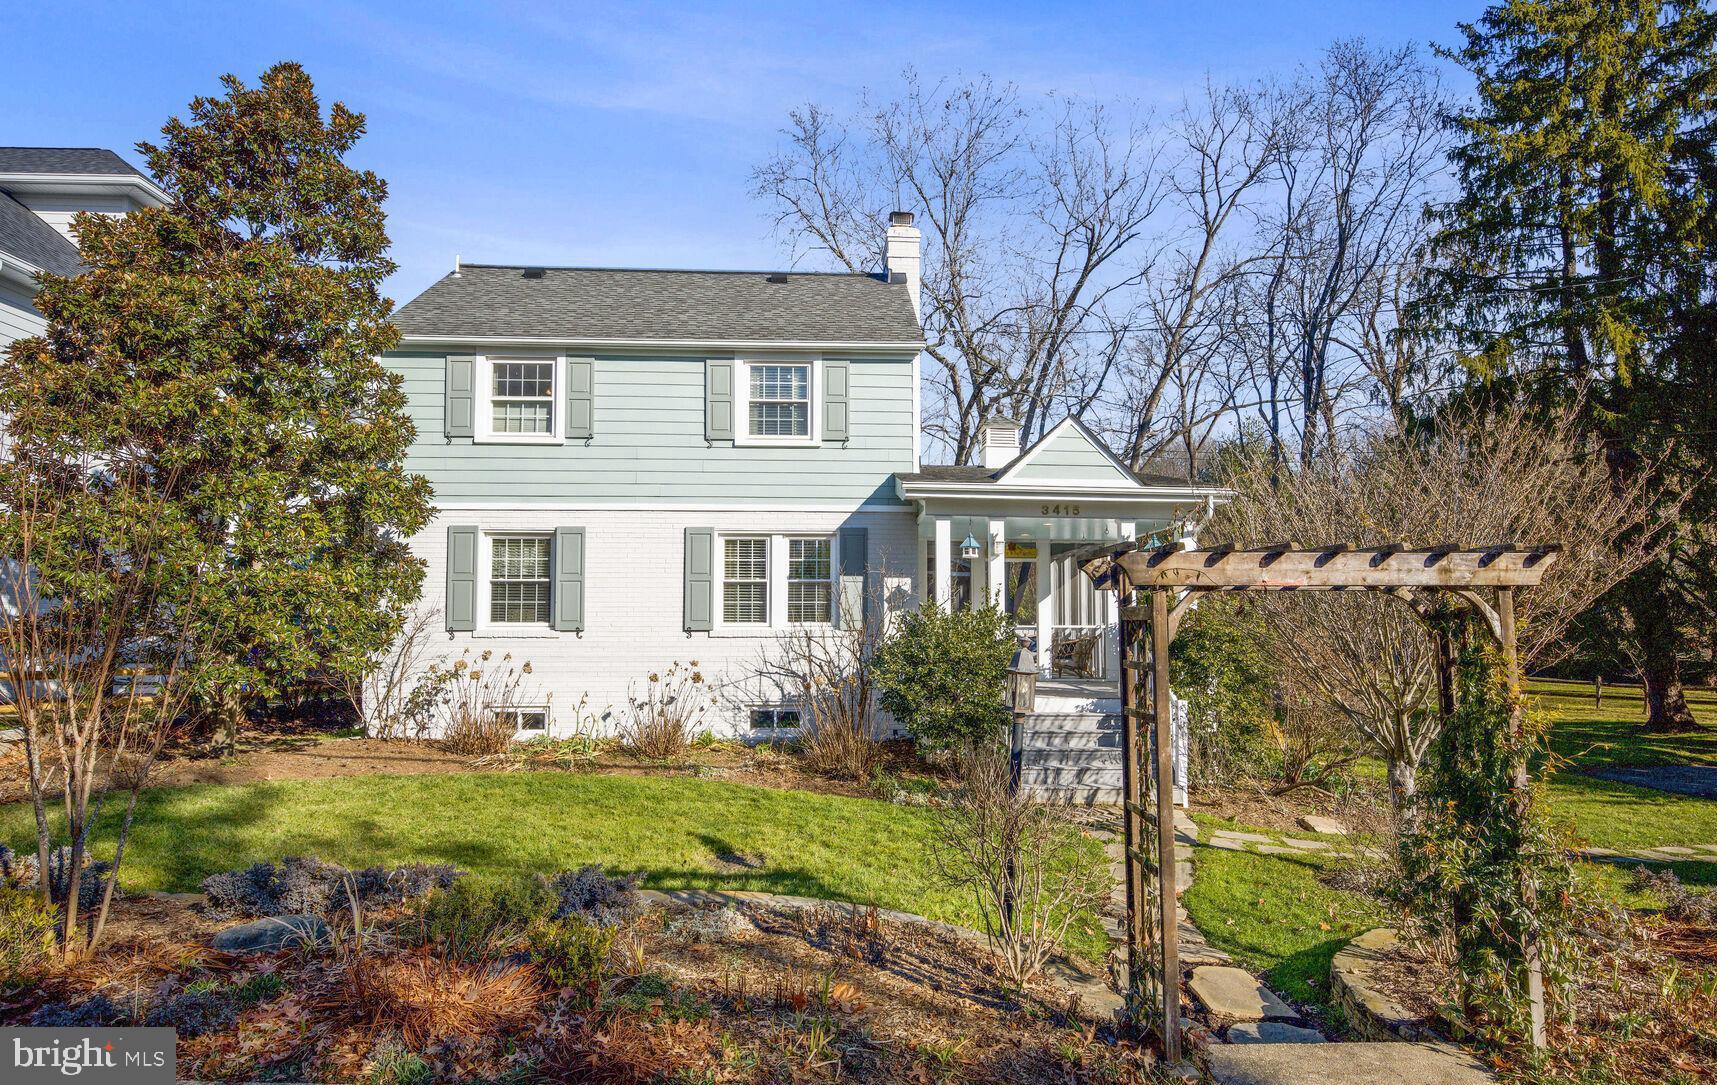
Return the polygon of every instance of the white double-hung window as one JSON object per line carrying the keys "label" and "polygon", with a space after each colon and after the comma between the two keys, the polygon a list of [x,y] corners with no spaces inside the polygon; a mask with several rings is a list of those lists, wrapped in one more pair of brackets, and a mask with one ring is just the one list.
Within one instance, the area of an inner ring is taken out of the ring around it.
{"label": "white double-hung window", "polygon": [[558,442],[562,437],[558,419],[557,401],[559,359],[549,357],[516,357],[490,356],[485,361],[480,387],[484,401],[480,411],[480,438],[498,442]]}
{"label": "white double-hung window", "polygon": [[490,575],[488,589],[489,623],[501,625],[548,625],[551,619],[552,543],[548,536],[497,536],[490,540]]}
{"label": "white double-hung window", "polygon": [[721,541],[721,624],[737,631],[748,627],[763,628],[830,623],[833,618],[834,583],[833,540],[828,536],[724,536]]}
{"label": "white double-hung window", "polygon": [[755,364],[749,365],[748,384],[748,433],[753,438],[809,439],[812,435],[811,384],[811,364]]}
{"label": "white double-hung window", "polygon": [[832,586],[831,577],[831,541],[828,537],[788,538],[787,601],[787,620],[789,624],[826,623],[831,619]]}
{"label": "white double-hung window", "polygon": [[723,558],[722,607],[723,622],[730,624],[769,624],[769,559],[770,539],[766,537],[724,538]]}

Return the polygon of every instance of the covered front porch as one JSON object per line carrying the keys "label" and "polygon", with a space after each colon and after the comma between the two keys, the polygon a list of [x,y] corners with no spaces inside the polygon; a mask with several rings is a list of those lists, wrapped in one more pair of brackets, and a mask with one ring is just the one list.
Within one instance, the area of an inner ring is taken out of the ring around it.
{"label": "covered front porch", "polygon": [[1094,544],[1148,538],[1190,538],[1219,495],[1217,490],[1131,472],[1085,425],[1070,417],[1022,453],[1010,423],[991,423],[984,433],[986,462],[997,466],[928,468],[897,476],[898,493],[918,510],[918,582],[925,597],[947,608],[999,607],[1013,619],[1045,678],[1111,682],[1117,675],[1118,627],[1112,593],[1096,591],[1071,559],[1073,554]]}

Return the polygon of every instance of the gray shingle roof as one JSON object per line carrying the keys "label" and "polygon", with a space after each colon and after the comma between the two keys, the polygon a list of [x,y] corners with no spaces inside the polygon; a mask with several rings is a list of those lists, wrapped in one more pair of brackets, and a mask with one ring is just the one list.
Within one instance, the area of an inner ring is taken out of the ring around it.
{"label": "gray shingle roof", "polygon": [[[449,274],[400,309],[393,319],[404,334],[446,337],[515,337],[576,339],[795,342],[920,342],[921,335],[905,284],[867,275],[715,271],[465,265],[457,275]],[[541,273],[541,278],[525,278],[527,270]]]}
{"label": "gray shingle roof", "polygon": [[76,246],[35,214],[5,193],[0,191],[0,250],[49,272],[64,275],[76,274],[83,268]]}
{"label": "gray shingle roof", "polygon": [[111,150],[98,148],[0,147],[0,173],[83,174],[87,175],[146,176]]}

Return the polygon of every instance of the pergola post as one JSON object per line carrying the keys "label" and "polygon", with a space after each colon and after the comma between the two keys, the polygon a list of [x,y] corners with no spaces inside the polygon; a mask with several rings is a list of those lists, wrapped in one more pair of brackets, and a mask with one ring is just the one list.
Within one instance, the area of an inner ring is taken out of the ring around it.
{"label": "pergola post", "polygon": [[[1511,737],[1518,743],[1523,736],[1525,724],[1515,618],[1513,587],[1499,587],[1496,591],[1496,608],[1503,660]],[[1546,1042],[1546,1018],[1541,952],[1536,930],[1529,929],[1525,932],[1523,949],[1530,1014],[1531,1039],[1534,1047],[1542,1048]],[[1517,819],[1524,819],[1529,813],[1531,780],[1525,756],[1518,755],[1513,770],[1510,804]],[[1519,889],[1527,914],[1536,918],[1536,888],[1528,878],[1523,878]]]}
{"label": "pergola post", "polygon": [[1179,1062],[1181,1054],[1178,947],[1176,845],[1174,823],[1173,756],[1173,728],[1169,668],[1171,591],[1163,587],[1151,591],[1152,720],[1154,732],[1155,776],[1155,806],[1158,852],[1160,928],[1163,1000],[1161,1025],[1165,1059],[1171,1064]]}
{"label": "pergola post", "polygon": [[[1143,661],[1134,655],[1143,639],[1137,635],[1139,621],[1122,616],[1120,623],[1123,660],[1120,685],[1122,740],[1122,814],[1126,880],[1127,968],[1129,995],[1136,998],[1144,963],[1140,959],[1142,949],[1150,940],[1143,865],[1140,860],[1144,839],[1143,805],[1138,717],[1140,708],[1135,669]],[[1116,587],[1117,600],[1124,603],[1130,591],[1125,573],[1118,573]],[[1137,1005],[1128,1005],[1129,1012],[1137,1012]]]}

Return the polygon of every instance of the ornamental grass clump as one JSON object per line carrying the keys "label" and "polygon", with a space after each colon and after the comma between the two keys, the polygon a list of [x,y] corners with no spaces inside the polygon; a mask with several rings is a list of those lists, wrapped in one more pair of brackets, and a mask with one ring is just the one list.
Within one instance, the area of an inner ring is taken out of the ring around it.
{"label": "ornamental grass clump", "polygon": [[650,672],[641,686],[635,682],[628,689],[628,712],[619,729],[621,743],[629,752],[645,760],[671,762],[683,760],[689,753],[695,736],[705,729],[705,721],[715,704],[715,697],[695,659],[688,663],[674,662],[664,671]]}

